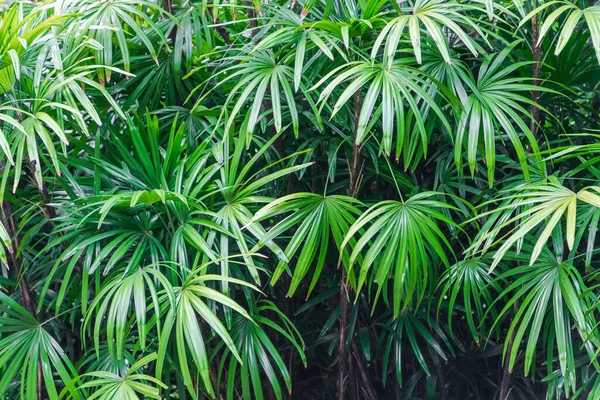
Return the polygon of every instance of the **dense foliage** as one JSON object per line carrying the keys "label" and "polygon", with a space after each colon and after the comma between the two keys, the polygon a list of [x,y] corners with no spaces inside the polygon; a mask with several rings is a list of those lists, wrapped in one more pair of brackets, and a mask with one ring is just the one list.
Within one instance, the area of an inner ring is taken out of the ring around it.
{"label": "dense foliage", "polygon": [[7,399],[236,399],[528,399],[600,399],[600,284],[597,237],[600,215],[600,125],[600,6],[593,1],[494,0],[161,0],[49,0],[0,3],[0,395]]}

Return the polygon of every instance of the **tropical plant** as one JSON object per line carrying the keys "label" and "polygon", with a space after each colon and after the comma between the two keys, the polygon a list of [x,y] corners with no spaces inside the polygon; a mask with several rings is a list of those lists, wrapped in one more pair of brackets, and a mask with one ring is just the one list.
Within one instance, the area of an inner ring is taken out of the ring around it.
{"label": "tropical plant", "polygon": [[7,399],[328,399],[598,399],[600,395],[600,292],[597,235],[600,218],[600,113],[600,3],[586,0],[276,0],[268,1],[148,0],[142,1],[0,0],[0,397]]}

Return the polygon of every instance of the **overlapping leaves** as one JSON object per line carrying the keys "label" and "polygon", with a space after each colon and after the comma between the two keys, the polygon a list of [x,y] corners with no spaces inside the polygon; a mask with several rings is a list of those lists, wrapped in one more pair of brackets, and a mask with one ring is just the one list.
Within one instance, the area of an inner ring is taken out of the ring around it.
{"label": "overlapping leaves", "polygon": [[[283,219],[261,238],[258,245],[271,241],[288,231],[293,227],[298,227],[284,252],[287,260],[292,260],[299,250],[298,260],[289,264],[294,264],[290,286],[286,295],[293,296],[303,279],[308,273],[316,258],[313,276],[307,294],[307,298],[315,286],[319,278],[329,252],[331,237],[347,263],[349,254],[343,247],[344,239],[356,217],[360,212],[356,206],[358,201],[350,197],[337,195],[325,196],[309,193],[298,193],[282,197],[270,203],[257,212],[253,218],[254,221],[273,218],[278,215],[292,213]],[[273,285],[278,281],[281,275],[289,266],[285,260],[280,260],[273,274],[271,281]]]}
{"label": "overlapping leaves", "polygon": [[507,191],[505,196],[500,199],[501,203],[499,207],[481,214],[479,217],[487,217],[486,221],[473,244],[467,251],[471,253],[486,253],[498,239],[502,239],[502,244],[493,255],[493,261],[489,269],[494,269],[509,250],[537,228],[543,226],[529,257],[530,266],[534,263],[557,226],[562,226],[561,221],[564,215],[566,222],[565,232],[566,242],[569,250],[573,249],[577,236],[579,239],[592,219],[587,218],[584,225],[577,225],[577,218],[578,206],[580,202],[590,204],[596,207],[600,206],[600,187],[593,186],[583,189],[576,193],[559,183],[555,178],[549,182],[533,184]]}
{"label": "overlapping leaves", "polygon": [[375,59],[383,42],[385,41],[384,52],[384,60],[388,61],[394,60],[403,31],[408,27],[410,40],[418,64],[422,62],[422,45],[421,30],[423,26],[433,41],[446,62],[450,64],[450,47],[444,29],[451,30],[476,57],[480,46],[465,32],[464,27],[476,32],[481,36],[485,36],[479,26],[480,22],[468,16],[465,11],[478,9],[477,5],[459,3],[454,1],[438,0],[416,0],[413,5],[402,10],[401,15],[390,21],[379,34],[371,50],[371,57]]}
{"label": "overlapping leaves", "polygon": [[[360,107],[360,115],[353,115],[357,123],[355,138],[355,143],[360,144],[367,140],[378,117],[381,117],[381,148],[388,156],[392,150],[392,143],[394,136],[396,141],[396,159],[403,153],[405,165],[409,165],[414,158],[426,157],[430,131],[437,118],[445,129],[451,130],[449,123],[440,107],[428,93],[428,89],[436,85],[426,75],[403,60],[394,62],[388,65],[366,61],[349,62],[333,70],[315,84],[312,90],[319,88],[333,78],[320,92],[319,102],[325,102],[341,84],[346,86],[335,102],[330,118],[334,117],[343,107],[350,103],[355,107]],[[364,98],[361,93],[363,88],[368,88]],[[360,102],[356,105],[356,96],[360,98]]]}
{"label": "overlapping leaves", "polygon": [[575,3],[564,1],[548,1],[533,10],[521,21],[520,25],[524,24],[528,21],[535,15],[548,8],[555,8],[544,20],[540,30],[538,44],[551,30],[557,21],[564,15],[566,16],[558,35],[558,40],[556,41],[555,54],[560,54],[573,34],[579,22],[584,19],[590,32],[590,36],[594,46],[599,64],[600,62],[600,5],[590,5],[589,7],[581,8]]}
{"label": "overlapping leaves", "polygon": [[[435,277],[436,263],[440,262],[446,266],[450,264],[448,256],[452,251],[449,241],[437,222],[451,226],[456,224],[439,211],[443,209],[456,209],[455,207],[435,199],[435,193],[425,192],[413,196],[405,201],[383,201],[372,206],[355,221],[342,243],[344,249],[359,231],[364,230],[353,247],[348,263],[348,268],[358,267],[358,275],[357,292],[366,283],[374,283],[378,285],[375,302],[383,289],[386,303],[389,291],[393,301],[392,308],[396,317],[401,310],[420,303]],[[391,291],[387,289],[390,279],[392,283]],[[362,254],[362,260],[357,261]]]}
{"label": "overlapping leaves", "polygon": [[[526,375],[531,369],[537,352],[540,335],[545,338],[544,342],[548,348],[550,363],[556,348],[561,373],[565,378],[565,382],[567,394],[577,386],[576,380],[573,341],[577,337],[585,347],[592,362],[596,365],[594,347],[598,345],[598,340],[591,331],[595,324],[593,315],[588,313],[594,296],[585,291],[585,284],[579,272],[569,261],[562,262],[545,246],[540,256],[533,265],[514,267],[497,278],[513,280],[497,298],[508,298],[495,323],[499,321],[502,316],[514,309],[514,315],[506,336],[507,340],[514,336],[514,343],[509,353],[506,345],[503,354],[511,371],[515,366],[518,355],[524,346],[525,357],[523,369]],[[511,259],[520,259],[512,255]]]}
{"label": "overlapping leaves", "polygon": [[489,186],[493,185],[496,168],[497,140],[505,141],[505,134],[511,143],[521,165],[525,179],[529,181],[528,153],[533,152],[537,162],[541,162],[538,144],[523,116],[532,119],[531,115],[524,105],[540,107],[526,96],[530,90],[545,90],[531,84],[523,83],[524,78],[511,76],[514,71],[527,64],[523,62],[516,62],[503,68],[503,64],[516,44],[512,44],[495,56],[486,59],[482,64],[476,81],[465,69],[458,68],[454,70],[471,91],[457,126],[454,153],[456,163],[461,170],[464,147],[467,151],[467,159],[472,176],[476,167],[478,149],[484,148],[483,160],[487,167]]}
{"label": "overlapping leaves", "polygon": [[[4,293],[0,292],[0,364],[3,372],[0,378],[0,393],[6,393],[9,386],[17,375],[20,382],[19,389],[20,398],[28,400],[35,400],[41,384],[51,398],[58,398],[57,381],[65,384],[71,381],[77,374],[71,362],[59,344],[46,329],[24,308]],[[42,374],[39,380],[38,373]]]}

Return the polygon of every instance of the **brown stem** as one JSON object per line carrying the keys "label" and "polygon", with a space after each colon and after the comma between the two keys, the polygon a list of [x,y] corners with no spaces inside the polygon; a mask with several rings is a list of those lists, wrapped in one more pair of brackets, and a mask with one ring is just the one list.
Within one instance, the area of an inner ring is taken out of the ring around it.
{"label": "brown stem", "polygon": [[252,28],[251,33],[252,38],[254,39],[258,32],[259,32],[258,25],[256,18],[256,14],[253,8],[253,4],[251,1],[247,1],[246,4],[248,7],[247,11],[248,23],[251,28]]}
{"label": "brown stem", "polygon": [[346,272],[343,266],[342,269],[342,274],[340,286],[340,323],[339,334],[338,357],[338,369],[339,373],[338,380],[338,400],[345,400],[345,389],[347,370],[346,341],[346,332],[348,321],[348,306],[349,300],[348,285],[346,281]]}
{"label": "brown stem", "polygon": [[509,364],[510,354],[512,350],[516,330],[514,330],[509,338],[508,343],[506,349],[506,357],[503,369],[503,377],[501,385],[500,395],[499,400],[507,400],[509,395],[510,387],[510,383],[511,371],[509,368]]}
{"label": "brown stem", "polygon": [[359,90],[354,95],[353,104],[354,110],[353,117],[355,129],[355,133],[352,144],[353,148],[351,165],[350,172],[350,182],[348,190],[348,196],[355,197],[358,191],[359,187],[360,165],[360,153],[362,146],[356,143],[356,132],[358,128],[358,122],[361,106],[361,95]]}
{"label": "brown stem", "polygon": [[[2,223],[12,241],[12,248],[8,252],[8,258],[9,268],[13,271],[15,278],[18,282],[19,290],[19,297],[21,305],[36,319],[37,315],[28,283],[24,275],[22,275],[22,258],[16,254],[20,245],[20,240],[17,233],[17,225],[15,224],[14,215],[12,204],[8,200],[4,199],[1,204],[2,214]],[[37,400],[43,399],[43,386],[42,363],[38,361],[38,383],[36,393]],[[4,170],[6,160],[4,157],[1,162],[1,170]]]}
{"label": "brown stem", "polygon": [[215,19],[216,29],[219,34],[220,34],[224,41],[224,42],[227,46],[231,46],[232,42],[230,38],[226,29],[221,25],[219,25],[221,21],[217,18]]}
{"label": "brown stem", "polygon": [[20,240],[17,234],[17,227],[14,220],[13,209],[12,205],[9,200],[4,199],[1,206],[2,210],[2,222],[9,236],[12,240],[12,249],[9,249],[8,254],[8,261],[10,270],[12,270],[17,281],[18,280],[20,301],[23,306],[32,316],[36,317],[36,314],[29,286],[24,276],[22,276],[22,258],[15,253],[18,251],[20,244]]}
{"label": "brown stem", "polygon": [[[46,219],[51,220],[56,217],[56,209],[51,204],[51,197],[49,194],[48,189],[46,184],[42,179],[41,186],[36,182],[36,186],[42,200],[42,211]],[[34,176],[35,172],[35,163],[30,163],[29,167],[31,176]]]}
{"label": "brown stem", "polygon": [[[534,63],[533,66],[533,85],[540,86],[541,82],[540,80],[541,74],[541,51],[539,43],[538,45],[539,35],[539,23],[537,15],[533,15],[531,22],[532,25],[531,29],[532,53]],[[535,137],[541,121],[540,109],[532,104],[530,107],[530,111],[532,118],[530,122],[530,130]],[[540,90],[531,90],[531,97],[533,102],[538,103],[540,96]]]}
{"label": "brown stem", "polygon": [[[342,273],[340,285],[340,322],[339,337],[338,360],[339,373],[337,387],[338,385],[338,400],[345,400],[345,387],[347,375],[346,334],[349,312],[349,286],[347,282],[347,276],[344,268],[342,265]],[[354,94],[353,107],[354,133],[352,145],[353,146],[352,155],[352,159],[350,167],[350,181],[347,193],[354,198],[358,192],[359,186],[360,164],[360,156],[361,146],[356,144],[356,135],[358,127],[358,122],[361,106],[361,95],[359,90]]]}
{"label": "brown stem", "polygon": [[[51,197],[48,191],[47,184],[43,181],[41,187],[36,184],[37,188],[42,200],[42,212],[50,224],[54,224],[54,218],[56,218],[56,211],[55,207],[51,205]],[[83,270],[80,261],[77,261],[75,265],[75,271],[80,277]],[[34,176],[35,170],[35,165],[30,163],[30,172],[32,176]],[[63,241],[62,245],[66,251],[66,243]],[[57,235],[62,237],[63,233],[62,232],[58,232]]]}
{"label": "brown stem", "polygon": [[[172,46],[176,46],[175,45],[177,34],[177,30],[179,29],[179,25],[175,24],[169,33],[169,38]],[[163,0],[163,9],[169,13],[170,14],[174,13],[173,12],[173,1],[171,0]]]}
{"label": "brown stem", "polygon": [[[210,377],[212,384],[215,389],[216,398],[220,400],[224,400],[223,396],[220,392],[220,387],[218,383],[218,376],[217,372],[213,369],[211,368],[209,371]],[[218,365],[216,362],[214,364]]]}
{"label": "brown stem", "polygon": [[358,368],[363,384],[362,387],[365,393],[367,400],[376,400],[377,396],[376,392],[371,384],[366,366],[366,361],[357,346],[355,342],[352,342],[352,346],[353,354],[356,360],[356,364]]}
{"label": "brown stem", "polygon": [[347,398],[350,400],[360,400],[360,391],[359,389],[355,371],[354,360],[352,356],[353,350],[350,350],[350,352],[347,356],[347,368],[348,372],[347,377],[347,385],[350,390],[347,390]]}
{"label": "brown stem", "polygon": [[[510,352],[511,354],[516,332],[514,328],[508,340],[505,351],[505,357],[503,369],[503,377],[501,385],[500,395],[499,400],[507,400],[510,392],[510,377],[512,372],[509,367],[510,361]],[[513,305],[513,309],[516,315],[519,308],[519,303],[516,301]]]}

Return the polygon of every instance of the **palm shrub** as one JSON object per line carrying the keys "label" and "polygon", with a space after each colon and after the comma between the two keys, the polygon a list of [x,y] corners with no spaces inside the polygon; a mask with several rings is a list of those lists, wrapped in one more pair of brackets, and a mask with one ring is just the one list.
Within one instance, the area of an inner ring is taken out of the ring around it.
{"label": "palm shrub", "polygon": [[140,398],[349,399],[514,399],[555,398],[596,399],[600,397],[600,333],[596,236],[600,217],[599,151],[600,7],[595,1],[292,0],[288,1],[49,1],[0,1],[0,394],[7,399],[136,399]]}

